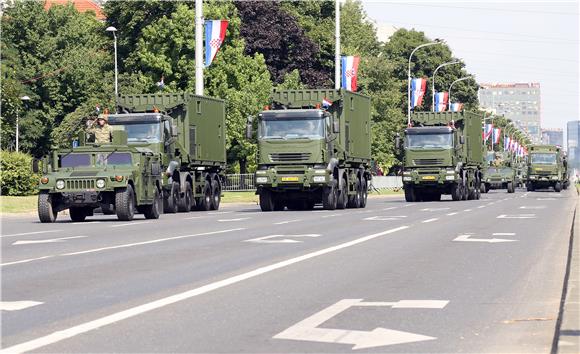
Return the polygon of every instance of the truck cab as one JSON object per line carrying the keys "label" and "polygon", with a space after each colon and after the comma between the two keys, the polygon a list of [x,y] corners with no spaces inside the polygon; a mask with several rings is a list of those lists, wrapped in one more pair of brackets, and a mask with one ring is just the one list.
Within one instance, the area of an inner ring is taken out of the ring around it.
{"label": "truck cab", "polygon": [[539,188],[548,188],[552,187],[554,191],[559,192],[564,188],[564,184],[566,179],[564,169],[565,171],[564,163],[561,152],[559,147],[548,145],[533,145],[529,147],[529,161],[527,181],[527,191],[533,191]]}

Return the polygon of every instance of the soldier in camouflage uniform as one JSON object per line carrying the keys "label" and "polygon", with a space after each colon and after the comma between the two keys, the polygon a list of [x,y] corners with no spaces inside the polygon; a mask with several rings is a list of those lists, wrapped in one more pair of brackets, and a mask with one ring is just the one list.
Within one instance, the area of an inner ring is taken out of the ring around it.
{"label": "soldier in camouflage uniform", "polygon": [[[95,143],[107,143],[111,142],[112,138],[112,127],[108,123],[108,119],[107,115],[102,114],[98,116],[97,120],[88,123],[88,127],[87,132],[95,135]],[[97,123],[95,127],[95,122]]]}

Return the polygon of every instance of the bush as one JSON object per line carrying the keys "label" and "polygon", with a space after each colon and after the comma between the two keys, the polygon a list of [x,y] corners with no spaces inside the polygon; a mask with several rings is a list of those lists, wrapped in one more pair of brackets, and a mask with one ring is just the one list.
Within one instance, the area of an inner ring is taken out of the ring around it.
{"label": "bush", "polygon": [[2,195],[15,196],[22,196],[31,195],[37,193],[37,188],[39,176],[32,172],[32,157],[27,154],[19,152],[0,151],[0,186]]}

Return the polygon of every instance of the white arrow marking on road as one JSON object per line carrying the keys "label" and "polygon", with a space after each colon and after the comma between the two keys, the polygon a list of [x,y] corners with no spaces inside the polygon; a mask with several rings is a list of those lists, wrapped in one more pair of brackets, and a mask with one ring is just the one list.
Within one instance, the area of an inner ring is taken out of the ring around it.
{"label": "white arrow marking on road", "polygon": [[398,220],[402,220],[402,218],[406,218],[408,216],[372,216],[374,217],[369,217],[362,220],[382,221],[389,221]]}
{"label": "white arrow marking on road", "polygon": [[22,236],[39,234],[50,233],[61,232],[64,230],[50,230],[48,231],[42,231],[30,232],[13,234],[5,235],[0,236],[0,237],[4,238],[5,237],[9,237]]}
{"label": "white arrow marking on road", "polygon": [[479,242],[492,243],[513,242],[517,241],[518,240],[506,239],[501,239],[497,238],[485,239],[471,238],[471,235],[467,234],[465,235],[461,235],[454,239],[453,241],[458,242]]}
{"label": "white arrow marking on road", "polygon": [[496,217],[499,219],[528,219],[535,218],[535,214],[519,214],[509,215],[503,214]]}
{"label": "white arrow marking on road", "polygon": [[35,240],[23,240],[12,243],[12,245],[22,245],[35,244],[52,243],[56,243],[63,242],[66,240],[72,239],[85,238],[89,236],[74,236],[72,237],[67,237],[51,239]]}
{"label": "white arrow marking on road", "polygon": [[347,344],[353,345],[352,350],[399,344],[430,340],[437,338],[413,333],[394,330],[378,327],[371,331],[350,330],[340,329],[319,328],[317,327],[337,315],[354,306],[361,306],[365,307],[374,306],[390,306],[393,308],[435,308],[440,309],[446,306],[449,301],[431,300],[402,300],[398,302],[362,302],[362,299],[345,299],[338,302],[294,325],[282,332],[274,336],[275,339],[282,339]]}
{"label": "white arrow marking on road", "polygon": [[[302,234],[298,235],[271,235],[252,239],[244,240],[243,242],[266,243],[300,243],[304,241],[299,240],[295,240],[287,238],[288,237],[296,238],[305,237],[312,237],[312,238],[322,236],[319,234]],[[276,238],[280,238],[282,237],[286,237],[281,239],[274,239]]]}
{"label": "white arrow marking on road", "polygon": [[0,301],[0,310],[7,311],[13,311],[20,310],[39,305],[43,304],[43,302],[31,301]]}

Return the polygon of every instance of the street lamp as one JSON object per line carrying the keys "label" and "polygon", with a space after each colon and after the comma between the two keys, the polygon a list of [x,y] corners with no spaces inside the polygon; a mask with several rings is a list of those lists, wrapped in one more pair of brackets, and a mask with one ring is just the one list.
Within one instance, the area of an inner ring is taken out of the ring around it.
{"label": "street lamp", "polygon": [[466,79],[470,79],[473,77],[470,75],[456,80],[452,82],[449,88],[449,105],[451,102],[451,92],[453,85],[461,81],[468,80]]}
{"label": "street lamp", "polygon": [[116,33],[117,29],[112,26],[110,26],[106,28],[107,33],[108,32],[112,32],[114,37],[114,50],[115,70],[115,100],[117,100],[118,94],[118,76],[117,55],[117,40]]}
{"label": "street lamp", "polygon": [[[19,110],[17,105],[16,110],[16,152],[19,152]],[[24,104],[30,100],[30,97],[26,95],[19,98],[23,101]]]}
{"label": "street lamp", "polygon": [[420,45],[414,49],[411,53],[409,57],[408,64],[408,89],[407,112],[408,124],[410,124],[410,113],[411,101],[410,103],[411,96],[410,92],[411,84],[411,62],[413,54],[419,49],[425,47],[434,45],[443,44],[442,40],[436,39],[435,41],[427,43]]}
{"label": "street lamp", "polygon": [[440,65],[435,69],[433,73],[432,84],[432,110],[434,113],[435,109],[435,77],[438,70],[446,66],[456,64],[461,64],[461,61],[459,60],[455,60],[457,61],[447,62]]}

